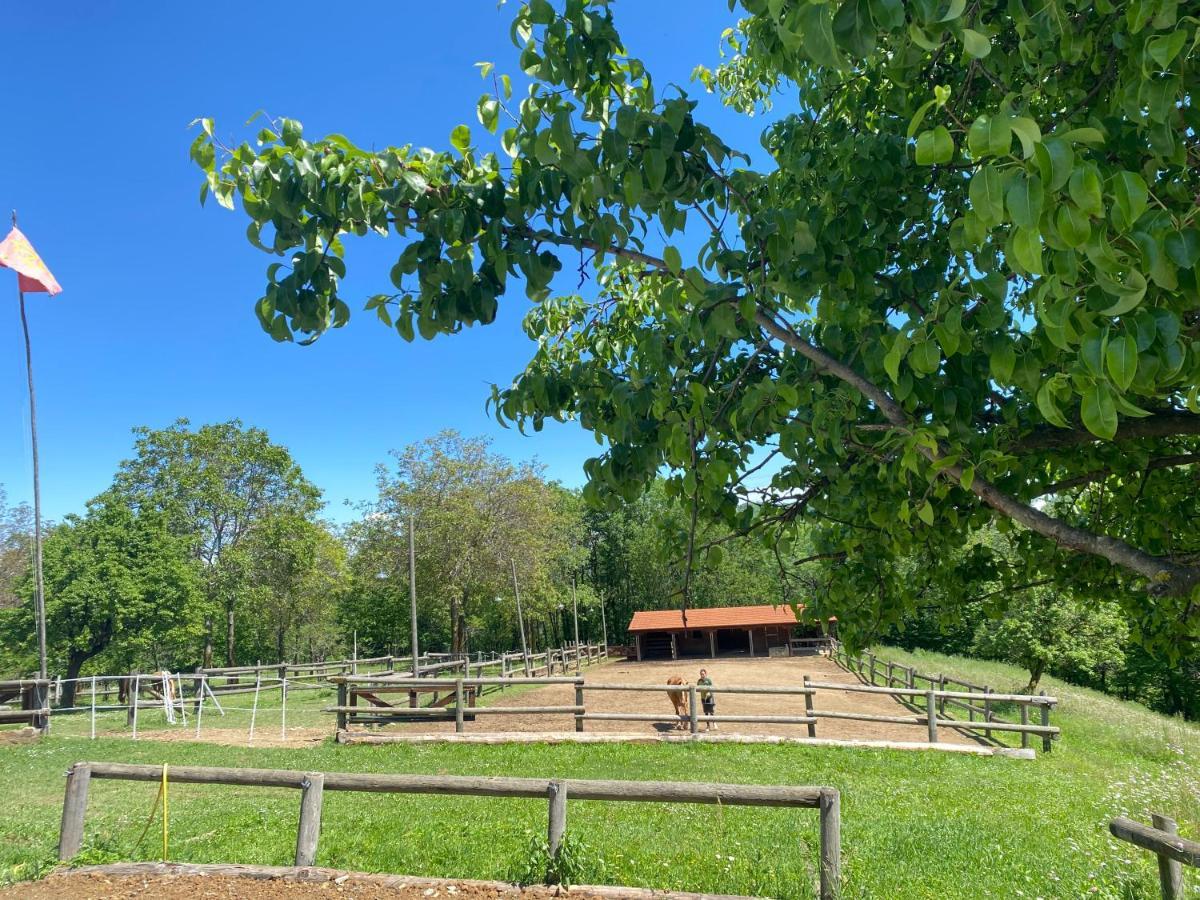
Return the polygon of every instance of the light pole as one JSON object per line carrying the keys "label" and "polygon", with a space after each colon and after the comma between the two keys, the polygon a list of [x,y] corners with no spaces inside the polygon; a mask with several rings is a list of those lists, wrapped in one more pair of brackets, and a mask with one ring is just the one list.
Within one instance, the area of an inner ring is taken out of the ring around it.
{"label": "light pole", "polygon": [[572,582],[572,597],[574,624],[574,631],[576,674],[580,674],[580,651],[579,624],[577,602],[575,577],[573,575]]}
{"label": "light pole", "polygon": [[410,599],[410,609],[412,672],[414,678],[420,678],[419,662],[417,603],[415,560],[415,531],[414,516],[410,512],[408,524],[409,589]]}

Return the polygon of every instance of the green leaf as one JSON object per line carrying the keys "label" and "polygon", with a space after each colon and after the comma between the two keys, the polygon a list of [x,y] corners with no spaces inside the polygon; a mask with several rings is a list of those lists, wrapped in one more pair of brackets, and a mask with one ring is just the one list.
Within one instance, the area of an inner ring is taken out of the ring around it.
{"label": "green leaf", "polygon": [[1041,132],[1036,122],[1028,117],[1014,116],[1009,119],[1012,130],[1017,136],[1022,145],[1024,158],[1029,159],[1035,154],[1035,145],[1041,141]]}
{"label": "green leaf", "polygon": [[1080,355],[1091,374],[1097,377],[1104,377],[1104,361],[1107,339],[1107,331],[1093,330],[1084,336],[1080,345]]}
{"label": "green leaf", "polygon": [[989,55],[992,49],[990,40],[984,35],[972,29],[963,29],[961,37],[966,54],[977,59],[982,59]]}
{"label": "green leaf", "polygon": [[1015,228],[1011,237],[1010,244],[1015,260],[1022,269],[1031,274],[1039,274],[1043,273],[1042,262],[1042,245],[1039,233],[1035,230],[1027,228]]}
{"label": "green leaf", "polygon": [[1194,228],[1187,228],[1182,230],[1168,233],[1165,239],[1164,245],[1167,254],[1173,262],[1181,268],[1192,269],[1200,259],[1200,231]]}
{"label": "green leaf", "polygon": [[808,56],[820,66],[836,70],[844,67],[844,63],[836,47],[832,27],[832,17],[829,3],[810,3],[802,7],[798,14],[804,49]]}
{"label": "green leaf", "polygon": [[915,157],[918,165],[931,165],[947,163],[953,158],[954,150],[954,144],[949,132],[944,126],[940,126],[925,132],[918,137]]}
{"label": "green leaf", "polygon": [[1055,192],[1067,184],[1074,166],[1074,153],[1069,143],[1057,137],[1049,137],[1035,147],[1035,154],[1041,175],[1048,191]]}
{"label": "green leaf", "polygon": [[1095,164],[1088,164],[1073,171],[1069,180],[1068,188],[1071,198],[1083,212],[1099,217],[1103,216],[1102,192],[1101,183]]}
{"label": "green leaf", "polygon": [[1014,179],[1007,192],[1006,199],[1012,222],[1024,228],[1036,229],[1040,221],[1044,198],[1042,183],[1038,176],[1021,173]]}
{"label": "green leaf", "polygon": [[1090,127],[1084,127],[1082,128],[1072,129],[1057,135],[1062,140],[1076,143],[1095,144],[1103,144],[1105,139],[1103,134],[1100,130]]}
{"label": "green leaf", "polygon": [[461,153],[465,154],[470,145],[470,128],[464,124],[460,124],[451,131],[451,145]]}
{"label": "green leaf", "polygon": [[939,22],[947,22],[955,20],[961,17],[966,8],[966,0],[950,0],[947,8],[943,14],[936,20]]}
{"label": "green leaf", "polygon": [[660,192],[664,186],[666,170],[666,158],[662,151],[655,149],[650,149],[645,152],[643,160],[647,186],[654,192]]}
{"label": "green leaf", "polygon": [[1006,155],[1010,149],[1012,132],[1009,117],[981,115],[974,121],[968,132],[968,148],[972,157],[977,160],[989,155]]}
{"label": "green leaf", "polygon": [[679,275],[681,269],[681,256],[679,250],[673,246],[668,245],[663,252],[663,258],[669,271],[673,274]]}
{"label": "green leaf", "polygon": [[1003,192],[1004,178],[999,170],[991,166],[984,166],[972,177],[969,187],[968,194],[973,210],[985,226],[994,226],[1003,222],[1005,209]]}
{"label": "green leaf", "polygon": [[1125,282],[1118,282],[1108,278],[1101,273],[1097,273],[1097,281],[1106,292],[1119,297],[1118,301],[1101,312],[1108,316],[1120,316],[1136,308],[1141,302],[1144,297],[1147,287],[1146,279],[1139,271],[1130,269],[1126,274]]}
{"label": "green leaf", "polygon": [[1082,393],[1081,410],[1081,418],[1086,428],[1094,435],[1109,441],[1115,436],[1117,428],[1117,415],[1111,392],[1107,385],[1098,382]]}
{"label": "green leaf", "polygon": [[1012,376],[1016,361],[1016,353],[1014,347],[1007,341],[997,345],[989,355],[989,366],[992,379],[1002,386],[1011,383]]}
{"label": "green leaf", "polygon": [[1090,238],[1091,232],[1091,226],[1088,217],[1073,204],[1069,202],[1064,202],[1059,206],[1056,218],[1056,225],[1060,236],[1069,245],[1076,248],[1084,246]]}
{"label": "green leaf", "polygon": [[876,27],[871,17],[869,0],[844,0],[833,19],[832,30],[837,43],[851,54],[861,57],[869,56],[876,49]]}
{"label": "green leaf", "polygon": [[1121,171],[1114,177],[1113,192],[1117,207],[1121,212],[1126,229],[1134,224],[1146,209],[1148,197],[1148,190],[1145,182],[1140,175],[1127,171]]}
{"label": "green leaf", "polygon": [[1123,391],[1128,389],[1136,376],[1138,361],[1138,354],[1135,337],[1129,335],[1125,335],[1109,342],[1105,355],[1108,372],[1114,383]]}
{"label": "green leaf", "polygon": [[1187,32],[1183,29],[1179,29],[1168,35],[1155,36],[1146,42],[1146,51],[1153,61],[1163,70],[1167,70],[1175,57],[1181,51],[1187,39]]}
{"label": "green leaf", "polygon": [[917,509],[917,514],[921,521],[930,526],[934,525],[934,514],[932,506],[927,500]]}
{"label": "green leaf", "polygon": [[1037,406],[1043,417],[1048,422],[1059,427],[1070,427],[1058,407],[1054,392],[1054,381],[1050,380],[1043,383],[1036,396]]}

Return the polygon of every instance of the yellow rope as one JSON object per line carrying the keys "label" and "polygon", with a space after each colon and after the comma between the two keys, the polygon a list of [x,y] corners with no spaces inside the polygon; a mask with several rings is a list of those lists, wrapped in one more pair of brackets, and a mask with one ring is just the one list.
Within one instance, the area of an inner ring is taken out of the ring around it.
{"label": "yellow rope", "polygon": [[135,845],[135,853],[141,846],[152,823],[161,801],[163,809],[162,824],[162,861],[166,862],[168,858],[169,819],[168,812],[168,765],[163,763],[161,782],[145,826]]}

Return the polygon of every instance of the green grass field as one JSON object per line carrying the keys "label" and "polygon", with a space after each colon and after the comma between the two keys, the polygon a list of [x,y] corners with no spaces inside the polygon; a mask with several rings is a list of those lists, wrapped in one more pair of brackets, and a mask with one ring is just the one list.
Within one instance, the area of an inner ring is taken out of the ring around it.
{"label": "green grass field", "polygon": [[[1184,835],[1200,839],[1200,730],[1090,691],[1048,680],[1044,687],[1062,701],[1052,720],[1063,728],[1063,739],[1034,762],[936,753],[751,745],[519,745],[321,746],[294,749],[81,738],[74,724],[39,742],[0,748],[0,882],[36,877],[53,867],[65,769],[76,760],[293,768],[317,770],[696,780],[831,785],[842,790],[845,896],[878,898],[1011,897],[1156,898],[1157,878],[1153,856],[1107,837],[1107,820],[1123,813],[1148,822],[1150,810],[1175,815]],[[816,873],[817,817],[814,811],[572,802],[567,817],[580,882],[809,898]],[[514,879],[522,874],[530,845],[545,833],[545,801],[332,794],[326,796],[318,864],[346,869],[457,877]],[[170,857],[182,861],[291,864],[299,799],[298,791],[181,785],[171,787]],[[93,782],[83,860],[154,859],[160,853],[161,831],[157,820],[137,845],[155,797],[153,784]],[[1021,673],[1004,665],[887,650],[888,657],[1007,690],[1022,684]]]}

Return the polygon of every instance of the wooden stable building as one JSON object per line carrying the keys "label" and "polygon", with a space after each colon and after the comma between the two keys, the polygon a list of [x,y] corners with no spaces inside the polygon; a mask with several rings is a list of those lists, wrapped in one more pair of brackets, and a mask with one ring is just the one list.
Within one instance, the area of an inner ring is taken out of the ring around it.
{"label": "wooden stable building", "polygon": [[797,618],[796,607],[786,605],[758,605],[680,610],[636,611],[627,630],[634,640],[636,658],[640,660],[691,657],[790,655],[800,649],[818,646],[835,633],[836,619],[830,619],[828,633],[816,622],[804,622]]}

